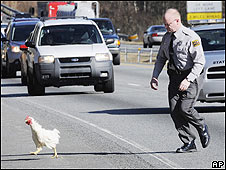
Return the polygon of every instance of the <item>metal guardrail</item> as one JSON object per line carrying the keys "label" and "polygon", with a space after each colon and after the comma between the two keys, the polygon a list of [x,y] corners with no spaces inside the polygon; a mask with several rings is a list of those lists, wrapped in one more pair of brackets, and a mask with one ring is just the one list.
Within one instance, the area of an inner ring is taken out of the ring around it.
{"label": "metal guardrail", "polygon": [[142,57],[143,58],[147,59],[148,57],[148,62],[151,63],[156,59],[157,54],[159,50],[159,46],[154,46],[151,48],[135,48],[121,47],[120,50],[122,56],[123,54],[124,58],[124,62],[128,62],[132,57],[135,58],[136,62],[140,63],[142,61]]}

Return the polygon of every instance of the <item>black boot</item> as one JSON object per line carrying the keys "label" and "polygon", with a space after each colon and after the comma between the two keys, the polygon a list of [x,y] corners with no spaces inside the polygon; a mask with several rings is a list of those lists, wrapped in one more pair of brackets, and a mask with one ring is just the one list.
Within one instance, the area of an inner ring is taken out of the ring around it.
{"label": "black boot", "polygon": [[202,131],[199,132],[200,140],[203,148],[205,148],[209,145],[210,137],[208,130],[208,129],[207,125],[205,125]]}
{"label": "black boot", "polygon": [[185,144],[180,148],[177,149],[176,152],[179,153],[196,152],[197,151],[196,146],[194,140],[190,142],[186,144]]}

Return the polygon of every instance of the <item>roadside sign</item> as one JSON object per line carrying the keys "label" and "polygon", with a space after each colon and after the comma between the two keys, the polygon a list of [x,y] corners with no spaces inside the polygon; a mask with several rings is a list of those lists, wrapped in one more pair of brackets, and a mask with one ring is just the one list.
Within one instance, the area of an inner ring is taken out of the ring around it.
{"label": "roadside sign", "polygon": [[215,19],[221,19],[222,17],[222,13],[220,12],[216,13],[188,13],[187,15],[187,19],[188,21],[193,20],[200,20]]}
{"label": "roadside sign", "polygon": [[222,19],[222,1],[187,1],[187,20],[189,24],[195,23],[195,22],[204,20],[206,21],[214,19]]}
{"label": "roadside sign", "polygon": [[187,13],[200,13],[217,12],[222,12],[222,1],[187,1]]}

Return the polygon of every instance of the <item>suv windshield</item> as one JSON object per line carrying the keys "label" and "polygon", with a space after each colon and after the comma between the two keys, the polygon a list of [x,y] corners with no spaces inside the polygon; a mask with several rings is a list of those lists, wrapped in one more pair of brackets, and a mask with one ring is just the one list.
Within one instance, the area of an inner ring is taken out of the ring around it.
{"label": "suv windshield", "polygon": [[24,41],[28,38],[30,34],[33,30],[35,26],[35,24],[33,25],[18,25],[14,27],[13,26],[12,35],[12,41]]}
{"label": "suv windshield", "polygon": [[201,38],[203,49],[205,51],[223,50],[225,50],[225,29],[218,29],[214,30],[208,30],[196,31],[196,32]]}
{"label": "suv windshield", "polygon": [[47,26],[42,28],[40,35],[39,45],[43,46],[46,45],[61,45],[80,44],[87,44],[102,43],[102,40],[100,35],[97,29],[94,25],[56,25],[54,26]]}
{"label": "suv windshield", "polygon": [[113,27],[111,22],[106,20],[94,20],[98,26],[100,30],[103,35],[108,35],[115,34]]}

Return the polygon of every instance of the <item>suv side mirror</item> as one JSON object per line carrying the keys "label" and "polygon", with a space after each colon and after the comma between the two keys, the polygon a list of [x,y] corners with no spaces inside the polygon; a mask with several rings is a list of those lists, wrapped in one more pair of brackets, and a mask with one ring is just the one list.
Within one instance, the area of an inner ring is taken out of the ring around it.
{"label": "suv side mirror", "polygon": [[35,44],[34,43],[30,41],[26,41],[25,44],[27,47],[35,48]]}
{"label": "suv side mirror", "polygon": [[114,43],[114,39],[108,39],[104,42],[106,42],[106,45]]}

